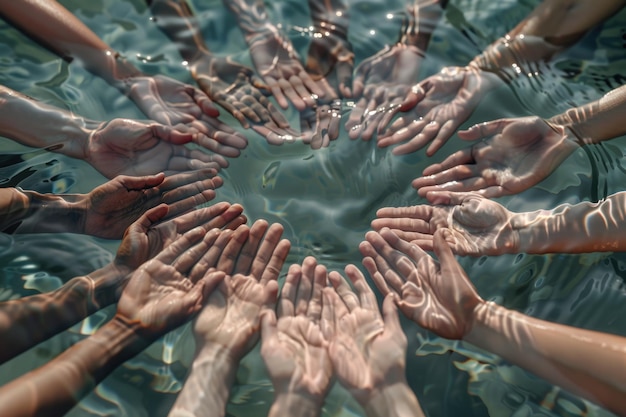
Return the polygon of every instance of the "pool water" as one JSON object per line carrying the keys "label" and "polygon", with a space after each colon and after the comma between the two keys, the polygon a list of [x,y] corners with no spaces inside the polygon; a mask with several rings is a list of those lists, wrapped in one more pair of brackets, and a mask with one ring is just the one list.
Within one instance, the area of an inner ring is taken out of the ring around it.
{"label": "pool water", "polygon": [[[221,119],[247,135],[250,146],[221,173],[225,181],[216,200],[242,203],[250,222],[260,218],[282,223],[293,246],[287,264],[298,263],[311,254],[331,270],[342,270],[348,262],[360,266],[358,247],[379,207],[424,204],[409,184],[425,167],[468,145],[453,137],[433,158],[427,158],[423,150],[404,157],[393,156],[388,149],[377,149],[375,142],[351,141],[345,131],[328,148],[314,151],[299,143],[271,146],[253,132],[245,131],[223,110]],[[404,320],[402,324],[409,339],[407,377],[428,416],[492,416],[607,416],[611,414],[485,352],[463,343],[444,340]],[[626,255],[617,253],[537,256],[526,254],[459,259],[483,297],[538,318],[626,336]],[[488,96],[464,126],[497,118],[533,115],[548,117],[595,99],[623,83],[626,72],[626,11],[621,12],[541,69],[538,77],[522,78]],[[145,118],[135,105],[107,84],[76,65],[68,64],[0,20],[0,83],[46,102],[99,121],[118,117]],[[119,368],[68,414],[72,416],[166,416],[182,386],[194,349],[188,325],[172,332]],[[73,276],[85,274],[110,262],[119,242],[72,235],[0,235],[0,300],[5,300],[54,289]],[[142,0],[63,0],[64,4],[108,43],[148,74],[163,74],[192,83],[175,46],[156,27]],[[435,73],[445,66],[463,65],[525,17],[539,1],[450,0],[444,17],[434,34],[419,78]],[[595,201],[622,190],[626,179],[624,162],[625,137],[576,151],[549,179],[519,195],[498,199],[512,211],[527,211],[583,201]],[[0,141],[0,181],[3,185],[56,193],[86,193],[106,180],[85,162]],[[353,0],[350,32],[357,63],[397,39],[404,1]],[[272,388],[256,347],[241,363],[227,411],[232,416],[265,416],[272,402]],[[113,315],[111,306],[0,367],[0,384],[43,364],[74,343],[88,336]],[[209,47],[214,53],[231,55],[251,67],[245,44],[232,16],[223,8],[221,0],[193,0]],[[303,0],[266,1],[273,22],[280,22],[301,55],[306,57],[308,12]],[[337,383],[327,398],[323,413],[329,416],[363,416],[363,411]],[[300,123],[296,110],[284,112],[294,127]],[[344,101],[344,122],[352,104]]]}

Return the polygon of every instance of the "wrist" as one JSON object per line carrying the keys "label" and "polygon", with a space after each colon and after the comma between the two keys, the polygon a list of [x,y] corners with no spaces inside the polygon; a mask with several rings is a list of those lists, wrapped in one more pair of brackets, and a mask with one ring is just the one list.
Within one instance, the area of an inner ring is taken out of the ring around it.
{"label": "wrist", "polygon": [[275,393],[274,400],[268,415],[270,417],[290,416],[313,417],[321,415],[321,409],[324,402],[324,396],[311,396],[300,393],[285,391],[276,391]]}
{"label": "wrist", "polygon": [[24,214],[22,223],[17,229],[19,233],[82,233],[83,229],[81,228],[84,222],[84,213],[80,202],[82,195],[62,194],[57,195],[53,194],[43,194],[33,191],[20,191],[28,200],[26,213]]}
{"label": "wrist", "polygon": [[404,377],[403,380],[383,386],[372,392],[371,396],[365,401],[359,401],[368,417],[393,417],[416,416],[424,416],[423,412],[415,395],[408,385]]}
{"label": "wrist", "polygon": [[87,275],[92,282],[94,290],[94,299],[100,309],[118,301],[127,282],[130,276],[133,271],[128,267],[116,264],[114,261],[103,267]]}

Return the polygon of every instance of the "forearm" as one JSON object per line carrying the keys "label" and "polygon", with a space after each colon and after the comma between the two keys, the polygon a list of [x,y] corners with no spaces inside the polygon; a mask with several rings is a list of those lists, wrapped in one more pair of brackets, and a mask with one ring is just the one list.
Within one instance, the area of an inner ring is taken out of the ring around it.
{"label": "forearm", "polygon": [[190,373],[176,401],[169,414],[170,417],[210,416],[215,417],[224,416],[231,387],[234,382],[240,358],[232,354],[228,349],[216,344],[204,344],[198,346],[194,360],[192,364]]}
{"label": "forearm", "polygon": [[414,47],[423,54],[426,51],[432,35],[436,28],[447,4],[447,0],[415,0],[410,2],[411,6],[407,8],[406,16],[406,20],[403,26],[400,43],[405,45]]}
{"label": "forearm", "polygon": [[321,410],[324,399],[318,400],[295,393],[291,392],[286,392],[282,393],[276,392],[274,400],[269,412],[268,417],[296,416],[305,417],[316,417],[321,415]]}
{"label": "forearm", "polygon": [[93,335],[71,347],[52,361],[41,367],[15,380],[0,388],[0,415],[9,415],[14,417],[29,416],[61,416],[71,409],[80,399],[88,393],[115,368],[144,349],[152,340],[141,337],[134,325],[116,316]]}
{"label": "forearm", "polygon": [[579,253],[617,251],[626,251],[626,191],[611,195],[606,199],[596,203],[584,202],[573,205],[563,205],[550,210],[543,210],[532,212],[514,214],[511,220],[511,226],[518,235],[518,252],[539,254],[548,253]]}
{"label": "forearm", "polygon": [[0,303],[0,339],[12,341],[0,345],[0,363],[8,360],[26,350],[72,326],[100,309],[113,303],[117,300],[120,291],[119,287],[124,280],[127,272],[111,264],[88,275],[74,278],[58,289],[48,293],[40,294]]}
{"label": "forearm", "polygon": [[[8,215],[0,217],[0,230],[9,233],[84,233],[85,211],[84,204],[79,203],[84,197],[83,195],[61,194],[42,194],[32,191],[25,191],[12,188],[10,189],[0,189],[0,201],[3,206],[9,201],[9,205],[17,208],[13,209],[9,208],[1,210]],[[11,195],[8,200],[4,198],[7,194]],[[19,200],[19,204],[10,204]]]}
{"label": "forearm", "polygon": [[349,9],[346,0],[310,0],[308,1],[311,19],[315,27],[325,29],[331,33],[335,33],[339,35],[344,39],[347,39],[348,28],[349,24]]}
{"label": "forearm", "polygon": [[21,0],[0,2],[0,14],[20,29],[61,56],[78,60],[91,72],[103,78],[112,84],[118,84],[126,78],[139,74],[139,70],[124,60],[93,32],[76,17],[56,1]]}
{"label": "forearm", "polygon": [[480,55],[473,60],[471,65],[487,71],[496,72],[505,71],[508,76],[513,77],[519,74],[529,74],[526,63],[548,60],[555,54],[574,43],[594,26],[610,16],[616,11],[623,6],[623,2],[605,2],[599,3],[593,0],[554,0],[542,2],[521,22],[501,39],[491,45]]}
{"label": "forearm", "polygon": [[574,393],[604,406],[619,415],[626,415],[626,385],[624,378],[626,367],[626,338],[552,323],[526,316],[491,303],[481,303],[475,311],[474,324],[465,340],[479,347],[495,353],[514,364],[520,366],[541,377]]}
{"label": "forearm", "polygon": [[581,144],[592,144],[611,139],[626,134],[626,126],[623,122],[623,118],[626,111],[626,85],[615,89],[606,94],[600,99],[586,105],[570,109],[565,112],[550,119],[549,122],[557,124],[570,129]]}
{"label": "forearm", "polygon": [[[74,158],[84,159],[89,135],[99,123],[75,115],[67,111],[41,103],[6,87],[0,85],[0,135],[11,139],[23,145],[39,148],[46,148],[51,151],[61,153]],[[37,119],[37,123],[32,122]]]}
{"label": "forearm", "polygon": [[409,387],[405,380],[383,387],[374,393],[368,401],[362,405],[366,413],[367,417],[405,417],[409,416],[416,417],[423,417],[424,414],[415,395]]}
{"label": "forearm", "polygon": [[152,12],[160,29],[176,44],[182,57],[191,64],[198,53],[208,54],[209,50],[204,41],[191,8],[186,0],[148,0]]}
{"label": "forearm", "polygon": [[252,43],[255,37],[260,34],[265,34],[276,30],[275,26],[271,23],[265,9],[263,0],[224,0],[224,3],[237,19],[238,24],[244,35],[248,44]]}

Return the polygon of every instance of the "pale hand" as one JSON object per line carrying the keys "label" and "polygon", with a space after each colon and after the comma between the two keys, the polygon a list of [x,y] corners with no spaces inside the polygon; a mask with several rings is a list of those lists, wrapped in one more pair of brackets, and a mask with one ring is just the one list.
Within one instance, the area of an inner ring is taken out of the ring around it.
{"label": "pale hand", "polygon": [[362,404],[366,404],[378,391],[387,386],[405,381],[405,368],[407,340],[400,325],[397,311],[391,296],[383,304],[384,320],[379,310],[375,296],[358,269],[352,265],[347,265],[346,272],[356,290],[356,295],[348,284],[335,270],[328,275],[334,288],[324,288],[323,294],[322,329],[324,336],[329,342],[329,355],[340,383]]}
{"label": "pale hand", "polygon": [[353,85],[353,93],[355,98],[359,98],[346,124],[346,128],[351,139],[361,138],[366,141],[371,139],[375,133],[381,133],[399,109],[413,85],[417,82],[419,70],[423,55],[417,48],[401,44],[397,44],[391,47],[388,46],[373,56],[367,59],[357,67],[356,74]]}
{"label": "pale hand", "polygon": [[207,95],[197,88],[180,82],[171,78],[159,75],[153,76],[140,75],[125,79],[125,83],[128,95],[148,117],[160,123],[178,128],[178,130],[193,134],[193,142],[215,154],[216,161],[222,166],[228,166],[223,157],[237,157],[242,149],[246,147],[247,140],[228,126],[216,119],[219,113]]}
{"label": "pale hand", "polygon": [[466,140],[484,139],[451,155],[438,164],[431,165],[424,170],[423,176],[414,180],[412,184],[423,197],[430,191],[442,190],[467,192],[473,190],[489,198],[518,193],[535,185],[550,175],[578,146],[573,135],[568,133],[562,126],[551,125],[541,118],[533,116],[513,119],[503,119],[476,125],[465,131],[457,132],[460,138]]}
{"label": "pale hand", "polygon": [[381,292],[386,295],[391,294],[401,311],[409,318],[425,328],[444,338],[453,339],[462,339],[472,328],[475,308],[484,302],[477,293],[464,271],[455,258],[446,241],[447,229],[440,229],[434,236],[434,250],[439,262],[435,260],[420,248],[401,239],[388,229],[384,229],[379,232],[367,232],[366,241],[359,246],[364,258],[363,263]]}
{"label": "pale hand", "polygon": [[314,106],[316,97],[321,97],[325,94],[312,79],[302,66],[291,42],[280,33],[277,28],[272,28],[265,32],[257,35],[249,42],[249,48],[252,59],[257,70],[272,92],[278,103],[285,110],[288,106],[287,98],[299,110]]}
{"label": "pale hand", "polygon": [[121,239],[127,227],[148,210],[162,203],[169,204],[168,217],[174,217],[211,200],[215,197],[215,190],[224,182],[218,177],[214,177],[215,171],[211,169],[205,169],[166,177],[162,174],[140,177],[118,176],[88,193],[80,203],[84,208],[84,233],[102,238],[113,239]]}
{"label": "pale hand", "polygon": [[214,289],[225,277],[225,273],[212,271],[207,268],[196,272],[199,279],[193,280],[188,277],[202,253],[209,248],[203,241],[208,232],[200,226],[182,235],[152,259],[141,266],[130,278],[119,300],[117,314],[129,322],[139,326],[141,334],[150,338],[155,338],[181,325],[201,309],[205,300]]}
{"label": "pale hand", "polygon": [[322,290],[326,286],[327,274],[325,267],[317,264],[315,258],[307,257],[301,266],[295,264],[290,267],[283,287],[278,305],[278,320],[273,310],[266,311],[262,319],[262,342],[261,353],[276,393],[294,393],[305,396],[321,404],[330,388],[333,372],[327,349],[328,344],[322,333],[320,326],[322,307]]}
{"label": "pale hand", "polygon": [[386,131],[378,137],[378,146],[383,147],[398,145],[392,152],[397,155],[415,152],[430,143],[426,151],[427,156],[431,156],[444,145],[462,123],[466,121],[480,102],[483,96],[499,82],[499,78],[494,74],[485,72],[469,67],[446,67],[437,74],[431,76],[412,87],[411,91],[399,108],[400,111],[407,112],[394,121]]}
{"label": "pale hand", "polygon": [[507,253],[516,253],[519,247],[519,235],[511,223],[513,213],[498,203],[475,193],[430,192],[427,197],[431,204],[406,207],[386,207],[377,211],[377,219],[372,221],[372,229],[377,230],[389,228],[402,239],[429,251],[433,251],[433,237],[438,228],[449,228],[448,243],[454,252],[460,255],[478,256],[487,255],[499,255]]}

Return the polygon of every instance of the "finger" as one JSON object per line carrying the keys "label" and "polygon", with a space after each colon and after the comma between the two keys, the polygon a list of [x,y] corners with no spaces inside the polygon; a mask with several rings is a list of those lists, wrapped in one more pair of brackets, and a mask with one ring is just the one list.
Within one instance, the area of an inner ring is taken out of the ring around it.
{"label": "finger", "polygon": [[[306,107],[313,107],[316,103],[311,94],[311,93],[303,83],[303,80],[296,76],[291,76],[289,81],[296,93],[301,99],[305,103]],[[325,94],[321,88],[318,96]],[[317,89],[317,84],[314,83],[314,85]],[[305,76],[308,77],[308,75]]]}
{"label": "finger", "polygon": [[350,113],[348,120],[346,123],[345,127],[348,132],[351,139],[357,139],[360,135],[363,128],[363,121],[364,115],[366,111],[367,101],[365,98],[363,98],[357,102],[357,103]]}
{"label": "finger", "polygon": [[290,241],[286,239],[281,239],[272,254],[270,261],[266,267],[261,278],[262,283],[266,282],[275,281],[277,280],[281,270],[288,255],[291,245]]}
{"label": "finger", "polygon": [[420,102],[425,98],[426,94],[424,89],[421,84],[415,84],[411,89],[411,90],[402,103],[399,110],[403,112],[406,112],[412,109]]}
{"label": "finger", "polygon": [[378,231],[385,227],[391,229],[400,230],[406,233],[429,234],[430,232],[430,224],[426,221],[420,219],[404,218],[383,218],[379,219],[375,219],[370,223],[373,229]]}
{"label": "finger", "polygon": [[216,268],[218,264],[219,259],[224,250],[224,249],[232,237],[234,232],[228,229],[226,230],[222,230],[217,237],[212,245],[202,258],[202,262],[209,267]]}
{"label": "finger", "polygon": [[277,320],[275,312],[270,309],[264,310],[261,316],[261,331],[262,343],[277,338],[278,333],[277,326]]}
{"label": "finger", "polygon": [[212,270],[208,270],[202,280],[204,281],[203,298],[206,300],[213,291],[222,283],[226,276],[223,272],[219,271]]}
{"label": "finger", "polygon": [[333,299],[330,293],[335,291],[328,287],[327,287],[322,290],[322,317],[320,325],[321,330],[323,335],[326,340],[330,341],[334,337],[335,333],[335,313],[334,308]]}
{"label": "finger", "polygon": [[206,94],[199,89],[192,86],[193,90],[191,93],[195,101],[201,109],[203,113],[210,117],[219,117],[219,112],[213,103]]}
{"label": "finger", "polygon": [[357,267],[350,264],[345,267],[346,274],[352,283],[359,298],[361,307],[371,311],[378,311],[377,301],[375,295],[367,283],[365,277]]}
{"label": "finger", "polygon": [[308,255],[303,262],[302,267],[302,277],[299,284],[296,302],[296,315],[306,315],[313,288],[314,273],[317,263],[314,257]]}
{"label": "finger", "polygon": [[347,62],[339,61],[336,66],[336,72],[337,80],[339,84],[339,88],[341,95],[345,98],[351,98],[353,94],[351,90],[353,69],[353,63]]}
{"label": "finger", "polygon": [[478,168],[474,165],[459,165],[454,167],[426,177],[415,178],[412,182],[413,188],[416,188],[422,197],[426,194],[420,191],[422,188],[430,186],[438,186],[447,188],[455,185],[454,183],[470,178],[478,176]]}
{"label": "finger", "polygon": [[178,145],[183,145],[192,141],[194,136],[191,132],[183,132],[174,127],[164,125],[155,123],[149,125],[153,137],[157,138],[166,142]]}
{"label": "finger", "polygon": [[[246,119],[248,117],[248,113],[246,108],[242,109],[242,111],[239,110],[234,103],[232,103],[227,100],[218,100],[217,103],[222,107],[236,119],[246,130],[250,126]],[[258,120],[255,114],[253,118],[255,122]],[[240,103],[235,101],[235,103],[240,104]]]}
{"label": "finger", "polygon": [[498,120],[476,124],[465,130],[458,131],[458,135],[461,139],[471,141],[490,137],[495,135],[501,133],[506,126],[512,122],[508,119],[498,119]]}
{"label": "finger", "polygon": [[168,221],[174,224],[177,232],[179,233],[183,233],[195,227],[203,225],[207,231],[216,227],[218,228],[222,226],[213,226],[208,223],[216,223],[215,219],[217,219],[226,214],[231,207],[229,203],[219,203],[205,208],[194,210],[186,214],[174,218]]}
{"label": "finger", "polygon": [[433,212],[432,206],[424,204],[422,205],[404,207],[385,207],[377,210],[376,215],[379,219],[386,218],[399,218],[418,219],[428,221],[432,218]]}
{"label": "finger", "polygon": [[395,259],[400,255],[393,253],[393,250],[380,234],[375,232],[368,232],[366,235],[366,240],[358,246],[363,256],[372,258],[376,264],[376,268],[389,287],[399,294],[401,294],[401,289],[406,279],[394,270]]}
{"label": "finger", "polygon": [[217,238],[221,232],[219,229],[212,229],[208,231],[203,239],[203,243],[206,243],[206,248],[202,254],[202,255],[191,268],[191,270],[189,274],[189,278],[192,282],[196,282],[207,274],[207,271],[215,265],[208,265],[204,257],[209,248],[213,246]]}
{"label": "finger", "polygon": [[169,208],[166,204],[161,204],[147,211],[136,221],[130,225],[125,234],[133,233],[146,234],[149,228],[150,228],[159,222],[168,214]]}
{"label": "finger", "polygon": [[406,336],[401,326],[397,309],[395,296],[392,294],[390,294],[385,297],[383,301],[382,308],[383,319],[385,324],[385,328],[384,332],[392,335],[393,339],[396,340],[400,339],[400,340],[404,339],[404,344],[406,344]]}
{"label": "finger", "polygon": [[254,222],[250,229],[247,240],[240,252],[236,263],[234,272],[246,275],[250,274],[250,268],[265,234],[269,226],[268,221],[261,219]]}
{"label": "finger", "polygon": [[267,77],[265,80],[272,93],[272,94],[281,108],[286,109],[288,108],[289,104],[283,92],[280,84],[273,78]]}
{"label": "finger", "polygon": [[248,238],[250,229],[245,225],[241,225],[236,229],[220,255],[217,264],[217,269],[231,275],[233,274],[239,253],[246,242]]}
{"label": "finger", "polygon": [[485,178],[477,177],[455,181],[451,181],[446,183],[423,187],[418,190],[418,194],[421,196],[425,196],[429,193],[435,191],[445,191],[464,194],[471,192],[475,192],[482,193],[486,188],[495,185],[493,184],[489,184]]}
{"label": "finger", "polygon": [[269,227],[252,263],[250,270],[250,274],[259,280],[266,281],[269,279],[270,275],[264,276],[264,273],[271,260],[275,250],[276,250],[284,229],[283,226],[278,223],[274,223]]}
{"label": "finger", "polygon": [[385,296],[391,293],[394,294],[398,294],[388,286],[382,275],[378,270],[375,262],[373,258],[369,257],[364,257],[362,262],[364,266],[372,278],[376,286],[381,293]]}
{"label": "finger", "polygon": [[360,303],[358,298],[352,290],[350,286],[347,282],[339,273],[335,271],[331,271],[328,275],[329,281],[330,281],[338,296],[341,298],[342,302],[347,308],[350,312],[354,310],[359,307]]}
{"label": "finger", "polygon": [[274,310],[275,306],[277,300],[278,290],[279,289],[277,281],[268,281],[263,284],[263,294],[264,298],[263,305],[265,309],[269,309]]}
{"label": "finger", "polygon": [[176,259],[185,251],[201,239],[202,239],[206,232],[202,227],[197,227],[185,233],[177,239],[165,249],[155,256],[155,259],[160,261],[168,265],[172,263]]}
{"label": "finger", "polygon": [[399,118],[391,124],[387,131],[378,141],[378,146],[382,148],[406,142],[412,141],[416,147],[420,145],[422,146],[426,143],[426,139],[424,135],[420,135],[429,122],[421,117],[416,118],[412,116],[404,116]]}
{"label": "finger", "polygon": [[253,125],[252,128],[254,131],[266,139],[269,144],[278,146],[283,144],[285,142],[285,138],[275,132],[271,129],[266,126],[262,125]]}
{"label": "finger", "polygon": [[158,174],[146,176],[136,177],[132,176],[120,175],[114,179],[117,180],[129,191],[142,190],[153,188],[163,184],[166,176],[162,173],[158,173]]}
{"label": "finger", "polygon": [[436,135],[432,140],[429,146],[426,151],[426,155],[430,157],[436,153],[448,140],[457,129],[459,125],[458,121],[452,120],[447,120],[441,127]]}
{"label": "finger", "polygon": [[356,73],[353,82],[352,86],[353,86],[352,90],[354,98],[361,98],[365,84],[365,74],[366,76],[368,65],[359,65],[356,70]]}
{"label": "finger", "polygon": [[412,153],[417,151],[424,147],[427,144],[432,141],[437,134],[440,130],[440,125],[437,121],[432,121],[427,123],[419,134],[407,142],[398,146],[391,151],[395,155],[402,155]]}
{"label": "finger", "polygon": [[[200,242],[187,250],[173,262],[172,266],[183,275],[187,275],[187,272],[191,270],[200,260],[212,244],[215,238],[214,234],[209,235],[205,230],[205,234]],[[205,271],[200,272],[198,271],[195,273],[203,276]]]}
{"label": "finger", "polygon": [[277,81],[284,96],[288,98],[297,110],[302,111],[308,106],[306,104],[298,94],[289,81],[285,79],[281,79]]}
{"label": "finger", "polygon": [[298,291],[298,287],[300,283],[302,275],[302,270],[300,266],[296,264],[290,266],[281,291],[281,295],[278,304],[278,317],[291,317],[295,316],[296,306],[296,298]]}
{"label": "finger", "polygon": [[322,291],[326,286],[328,274],[326,268],[322,265],[317,265],[314,272],[313,289],[309,304],[307,311],[307,315],[314,323],[318,323],[321,319],[322,311]]}
{"label": "finger", "polygon": [[472,155],[472,148],[466,148],[456,152],[444,159],[441,163],[437,164],[433,164],[427,167],[423,171],[423,176],[430,176],[452,168],[458,166],[474,163],[474,159]]}

